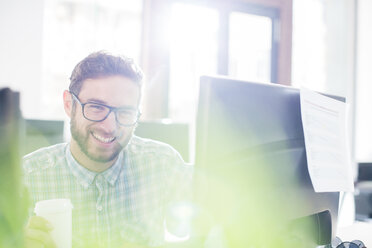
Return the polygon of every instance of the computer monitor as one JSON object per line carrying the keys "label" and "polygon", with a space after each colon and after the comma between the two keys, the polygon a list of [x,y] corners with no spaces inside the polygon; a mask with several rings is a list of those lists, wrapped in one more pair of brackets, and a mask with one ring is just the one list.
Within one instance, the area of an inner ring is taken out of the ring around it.
{"label": "computer monitor", "polygon": [[259,236],[266,231],[269,238],[271,232],[281,230],[295,219],[319,213],[326,210],[330,212],[332,221],[333,233],[329,232],[322,240],[329,241],[334,234],[337,221],[339,197],[339,192],[323,193],[315,193],[308,173],[300,106],[300,89],[273,84],[256,83],[240,81],[221,77],[205,77],[201,77],[197,120],[196,137],[195,167],[196,173],[196,199],[206,210],[211,219],[219,220],[226,229],[231,229],[233,233],[227,234],[232,243],[240,245],[247,241],[247,245]]}

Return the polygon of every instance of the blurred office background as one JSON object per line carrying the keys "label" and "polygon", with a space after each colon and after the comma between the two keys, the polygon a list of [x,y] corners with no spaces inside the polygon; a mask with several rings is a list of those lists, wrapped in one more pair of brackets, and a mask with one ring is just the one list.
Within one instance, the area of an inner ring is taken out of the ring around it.
{"label": "blurred office background", "polygon": [[146,74],[145,91],[142,107],[143,123],[181,123],[190,149],[184,153],[187,161],[193,162],[193,136],[200,75],[225,75],[242,80],[291,85],[298,87],[303,86],[317,91],[346,97],[350,116],[350,145],[356,172],[358,162],[372,163],[372,150],[370,146],[372,139],[372,88],[369,61],[372,54],[372,35],[370,31],[372,4],[369,0],[178,0],[14,0],[0,0],[0,87],[8,87],[20,92],[22,114],[27,119],[33,119],[28,123],[38,128],[37,120],[67,120],[63,110],[62,93],[69,86],[69,76],[74,66],[91,52],[103,49],[133,57],[140,65]]}

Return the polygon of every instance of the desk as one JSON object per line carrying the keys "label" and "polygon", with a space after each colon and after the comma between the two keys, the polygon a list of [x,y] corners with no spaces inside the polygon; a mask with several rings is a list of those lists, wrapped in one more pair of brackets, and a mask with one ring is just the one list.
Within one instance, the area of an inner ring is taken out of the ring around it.
{"label": "desk", "polygon": [[372,248],[372,220],[368,222],[363,222],[357,221],[352,224],[352,225],[344,227],[339,228],[337,231],[337,236],[341,238],[344,241],[351,241],[357,239],[363,241],[367,248]]}

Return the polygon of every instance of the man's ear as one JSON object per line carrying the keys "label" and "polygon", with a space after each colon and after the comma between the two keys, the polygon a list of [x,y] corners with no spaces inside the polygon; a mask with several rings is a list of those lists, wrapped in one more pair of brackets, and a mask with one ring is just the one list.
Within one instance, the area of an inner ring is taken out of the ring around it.
{"label": "man's ear", "polygon": [[73,101],[71,93],[67,90],[66,89],[63,93],[63,94],[64,109],[66,113],[71,119],[71,115],[73,106]]}

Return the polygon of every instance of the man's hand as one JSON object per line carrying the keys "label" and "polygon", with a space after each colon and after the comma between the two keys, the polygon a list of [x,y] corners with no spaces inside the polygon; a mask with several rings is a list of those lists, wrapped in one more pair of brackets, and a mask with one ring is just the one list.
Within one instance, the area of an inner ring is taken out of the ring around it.
{"label": "man's hand", "polygon": [[50,234],[50,232],[53,228],[49,222],[43,218],[38,216],[32,216],[29,220],[25,230],[26,240],[26,248],[56,248],[56,245],[53,240]]}

